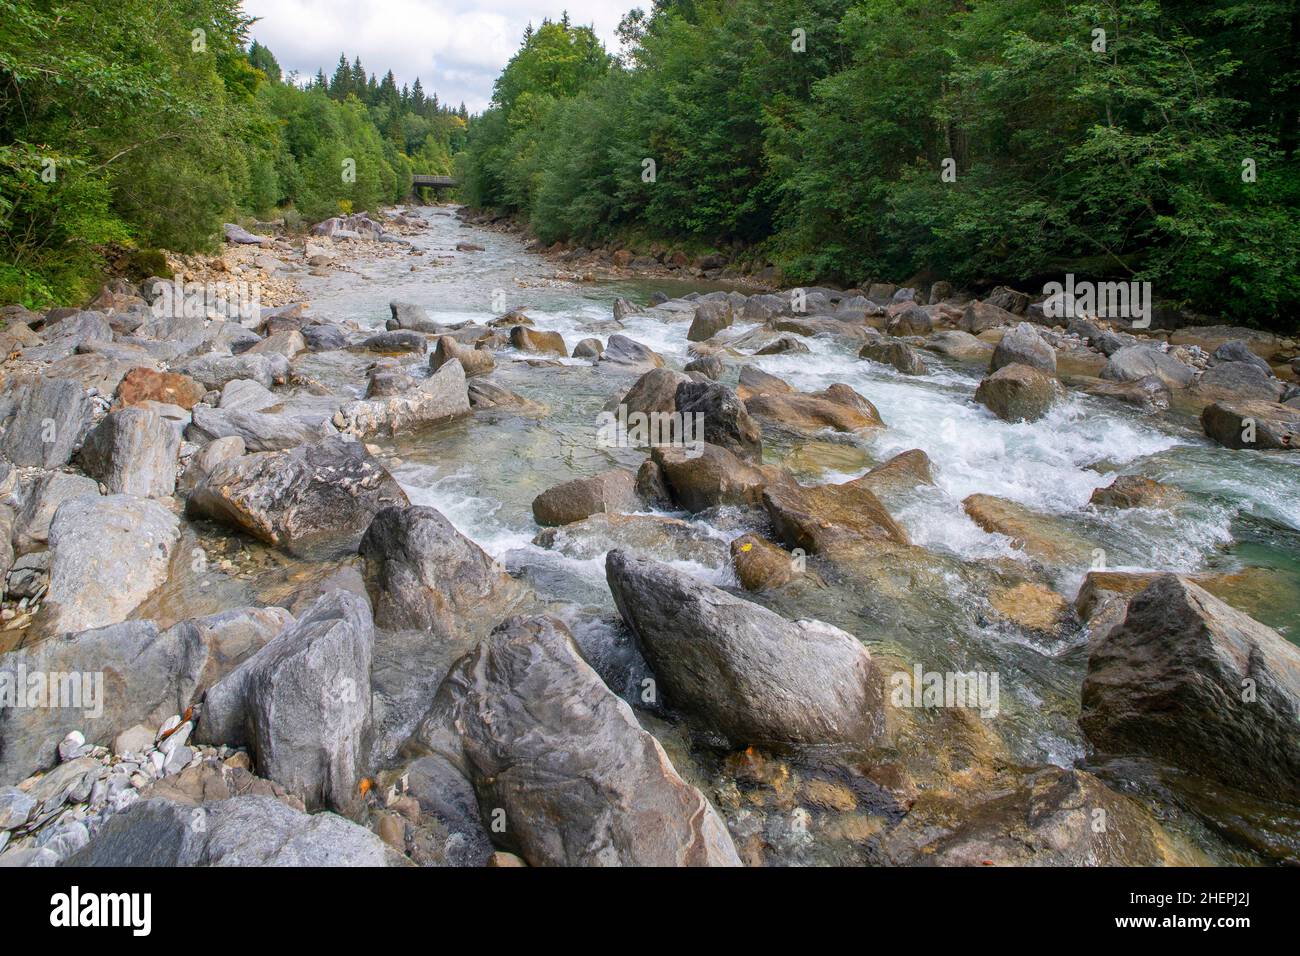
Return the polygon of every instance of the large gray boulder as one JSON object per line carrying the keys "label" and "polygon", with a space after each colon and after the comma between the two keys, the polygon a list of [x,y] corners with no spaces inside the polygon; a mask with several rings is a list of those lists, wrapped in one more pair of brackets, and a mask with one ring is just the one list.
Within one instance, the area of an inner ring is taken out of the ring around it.
{"label": "large gray boulder", "polygon": [[1093,749],[1104,754],[1146,757],[1228,786],[1292,804],[1300,800],[1300,649],[1277,633],[1183,578],[1166,573],[1129,601],[1126,617],[1091,648],[1083,689],[1080,724]]}
{"label": "large gray boulder", "polygon": [[57,509],[50,527],[50,545],[54,553],[41,628],[47,634],[71,633],[106,626],[124,621],[168,576],[173,549],[179,538],[178,516],[154,500],[125,495],[70,498]]}
{"label": "large gray boulder", "polygon": [[411,863],[369,830],[333,813],[306,814],[273,797],[248,795],[207,803],[195,808],[161,798],[138,801],[112,817],[93,836],[88,844],[61,864],[72,867],[180,867],[211,866],[323,867],[340,868],[405,866]]}
{"label": "large gray boulder", "polygon": [[474,613],[493,606],[498,612],[518,590],[516,583],[476,544],[457,531],[442,514],[430,506],[388,507],[376,514],[358,548],[366,563],[365,575],[377,627],[389,629],[420,629],[444,640],[454,633],[461,622]]}
{"label": "large gray boulder", "polygon": [[296,554],[342,554],[354,549],[375,515],[385,507],[410,503],[397,481],[357,442],[335,437],[286,451],[252,454],[218,463],[196,487],[188,500],[188,510],[194,515],[226,523],[272,545]]}
{"label": "large gray boulder", "polygon": [[205,405],[196,405],[186,435],[191,441],[204,444],[220,438],[235,437],[242,439],[247,450],[253,452],[276,451],[288,449],[316,441],[335,432],[334,426],[319,416],[312,416],[239,410],[215,409]]}
{"label": "large gray boulder", "polygon": [[1057,366],[1055,350],[1042,337],[1031,323],[1020,322],[1005,333],[995,348],[989,367],[990,373],[1011,364],[1017,363],[1035,368],[1050,375],[1056,375]]}
{"label": "large gray boulder", "polygon": [[138,405],[125,408],[107,415],[88,437],[80,453],[80,461],[84,470],[105,485],[110,493],[152,498],[170,497],[175,490],[178,452],[180,444],[180,434],[154,408]]}
{"label": "large gray boulder", "polygon": [[371,667],[375,638],[370,609],[363,597],[338,589],[322,596],[292,625],[219,682],[208,689],[197,731],[200,740],[252,748],[260,775],[279,783],[311,809],[330,807],[347,811],[357,807],[371,720]]}
{"label": "large gray boulder", "polygon": [[635,489],[635,475],[626,469],[614,468],[589,477],[570,480],[555,486],[538,495],[531,504],[534,518],[539,525],[548,526],[562,525],[581,520],[597,513],[627,513],[641,510],[644,506]]}
{"label": "large gray boulder", "polygon": [[[697,342],[705,341],[733,323],[733,309],[728,301],[706,301],[696,303],[692,321],[687,334],[688,341]],[[777,314],[784,304],[783,300],[775,309],[770,310],[770,314]],[[761,310],[761,303],[755,306],[756,311]],[[771,316],[764,314],[763,320]]]}
{"label": "large gray boulder", "polygon": [[286,380],[289,370],[289,361],[278,353],[238,355],[207,355],[185,364],[178,371],[196,380],[208,390],[222,390],[227,383],[237,379],[252,379],[267,388]]}
{"label": "large gray boulder", "polygon": [[70,461],[75,450],[82,442],[91,423],[92,405],[81,385],[72,379],[42,378],[18,386],[20,393],[12,416],[0,441],[0,455],[15,465],[54,468],[65,465]]}
{"label": "large gray boulder", "polygon": [[333,424],[340,432],[364,439],[380,436],[386,436],[466,415],[471,411],[464,369],[458,360],[453,359],[446,362],[416,388],[385,398],[356,400],[343,405],[333,418]]}
{"label": "large gray boulder", "polygon": [[1283,383],[1271,375],[1271,371],[1265,363],[1263,370],[1255,363],[1237,361],[1225,361],[1206,369],[1189,388],[1190,393],[1201,399],[1209,401],[1278,401],[1284,388]]}
{"label": "large gray boulder", "polygon": [[1185,388],[1197,377],[1195,370],[1181,362],[1172,355],[1149,345],[1130,345],[1119,349],[1112,354],[1100,374],[1100,378],[1121,382],[1133,382],[1150,375],[1158,376],[1170,389]]}
{"label": "large gray boulder", "polygon": [[631,367],[656,368],[664,365],[663,358],[647,347],[623,335],[616,334],[610,336],[603,351],[598,358],[597,362]]}
{"label": "large gray boulder", "polygon": [[505,824],[495,839],[533,865],[736,866],[740,861],[723,821],[701,793],[680,778],[657,740],[641,728],[628,705],[612,693],[583,659],[566,627],[547,616],[507,620],[450,671],[440,690],[420,738],[451,758],[474,785],[482,818]]}
{"label": "large gray boulder", "polygon": [[666,702],[735,744],[849,744],[867,746],[884,734],[884,694],[869,653],[853,635],[817,620],[789,621],[772,611],[701,582],[666,565],[614,549],[606,557],[606,577],[617,606],[659,682]]}
{"label": "large gray boulder", "polygon": [[15,518],[13,533],[13,543],[20,553],[28,552],[48,543],[50,525],[57,510],[63,502],[72,498],[88,496],[99,497],[98,483],[94,479],[81,475],[58,471],[50,471],[40,475],[29,489]]}
{"label": "large gray boulder", "polygon": [[279,608],[258,609],[248,608],[185,621],[161,632],[154,621],[132,621],[73,634],[55,636],[0,656],[0,679],[15,687],[19,675],[57,675],[57,701],[47,697],[48,707],[0,707],[0,786],[18,781],[57,762],[57,746],[71,730],[80,730],[88,743],[109,746],[116,735],[136,725],[157,726],[172,715],[184,713],[209,684],[219,679],[281,631],[293,618]]}
{"label": "large gray boulder", "polygon": [[403,329],[424,332],[436,333],[442,331],[443,326],[429,317],[423,307],[413,303],[392,300],[389,304],[391,317],[386,324],[387,329],[391,331]]}

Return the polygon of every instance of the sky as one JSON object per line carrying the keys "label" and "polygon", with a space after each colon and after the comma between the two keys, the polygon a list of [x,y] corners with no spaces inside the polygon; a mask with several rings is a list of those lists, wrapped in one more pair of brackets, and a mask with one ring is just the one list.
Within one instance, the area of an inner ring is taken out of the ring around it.
{"label": "sky", "polygon": [[[610,51],[617,52],[616,27],[625,12],[638,4],[630,0],[242,0],[246,14],[261,19],[251,27],[251,37],[270,49],[286,74],[294,69],[304,76],[314,76],[319,68],[331,76],[341,51],[350,59],[359,56],[366,71],[381,76],[391,68],[400,87],[419,78],[427,95],[436,91],[440,100],[455,105],[463,101],[472,113],[480,111],[488,105],[494,80],[519,45],[528,22],[538,25],[545,18],[558,19],[566,8],[574,24],[591,25]],[[649,0],[638,5],[650,7]]]}

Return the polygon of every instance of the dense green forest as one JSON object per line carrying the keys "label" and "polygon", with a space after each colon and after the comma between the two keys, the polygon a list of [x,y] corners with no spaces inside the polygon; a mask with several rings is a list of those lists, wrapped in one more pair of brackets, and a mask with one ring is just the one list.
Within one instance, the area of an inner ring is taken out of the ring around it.
{"label": "dense green forest", "polygon": [[1033,281],[1058,273],[1150,280],[1157,297],[1240,322],[1294,327],[1300,300],[1300,159],[1296,155],[1300,106],[1300,0],[1126,0],[1122,3],[1051,0],[657,0],[649,14],[634,10],[621,23],[622,55],[609,55],[590,30],[563,19],[530,31],[496,84],[492,107],[472,127],[459,164],[470,203],[517,213],[545,240],[635,241],[638,237],[744,250],[781,265],[788,280],[857,283],[869,278]]}
{"label": "dense green forest", "polygon": [[[453,110],[416,84],[398,89],[391,71],[380,80],[343,55],[334,74],[304,81],[283,76],[271,50],[248,40],[249,20],[233,0],[0,0],[0,303],[21,302],[30,306],[82,300],[100,279],[105,258],[111,251],[163,248],[185,252],[214,247],[224,222],[238,215],[313,220],[403,199],[409,192],[411,172],[449,173],[470,119],[464,105]],[[355,160],[355,179],[343,175],[345,159]]]}

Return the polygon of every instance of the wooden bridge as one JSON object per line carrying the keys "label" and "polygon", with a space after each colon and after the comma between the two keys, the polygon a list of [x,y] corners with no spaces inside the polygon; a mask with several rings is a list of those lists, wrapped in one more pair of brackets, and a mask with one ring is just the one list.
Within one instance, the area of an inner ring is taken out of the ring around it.
{"label": "wooden bridge", "polygon": [[431,188],[436,191],[453,189],[458,186],[458,182],[454,177],[438,175],[415,174],[412,178],[412,191],[414,192],[422,187]]}

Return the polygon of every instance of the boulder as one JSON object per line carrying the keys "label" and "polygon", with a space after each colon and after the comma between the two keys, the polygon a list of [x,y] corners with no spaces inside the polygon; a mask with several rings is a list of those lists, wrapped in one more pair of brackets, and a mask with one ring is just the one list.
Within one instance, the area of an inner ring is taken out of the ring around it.
{"label": "boulder", "polygon": [[59,506],[69,499],[86,496],[99,497],[98,481],[81,475],[54,471],[40,474],[23,500],[22,509],[16,514],[13,535],[14,544],[21,554],[48,543],[50,524]]}
{"label": "boulder", "polygon": [[1120,475],[1108,486],[1095,489],[1090,498],[1090,504],[1104,507],[1129,508],[1166,507],[1181,500],[1183,496],[1178,489],[1139,475]]}
{"label": "boulder", "polygon": [[153,866],[316,867],[340,868],[410,866],[410,862],[366,828],[333,813],[306,814],[273,797],[262,795],[242,795],[194,807],[163,799],[139,800],[110,818],[92,837],[88,844],[67,858],[63,865],[74,867],[149,867]]}
{"label": "boulder", "polygon": [[453,358],[459,361],[467,378],[487,374],[494,370],[496,364],[491,352],[485,349],[470,349],[462,347],[454,338],[444,335],[438,337],[435,348],[430,357],[429,366],[431,371],[436,371]]}
{"label": "boulder", "polygon": [[844,547],[856,547],[866,542],[910,543],[907,534],[888,512],[872,490],[869,482],[858,479],[846,483],[804,486],[789,482],[770,485],[763,491],[762,500],[770,518],[775,536],[790,547],[803,549],[806,553],[832,553]]}
{"label": "boulder", "polygon": [[420,332],[438,333],[442,331],[442,326],[429,317],[423,307],[413,303],[394,301],[389,302],[391,317],[386,324],[389,331],[405,329]]}
{"label": "boulder", "polygon": [[242,438],[236,435],[213,439],[194,454],[178,484],[182,491],[189,492],[218,465],[224,462],[241,457],[247,450]]}
{"label": "boulder", "polygon": [[286,380],[289,372],[289,363],[283,355],[273,354],[210,355],[199,358],[181,367],[181,372],[197,381],[207,390],[220,390],[229,382],[236,379],[251,379],[267,388]]}
{"label": "boulder", "polygon": [[159,372],[146,367],[135,367],[128,371],[117,387],[115,409],[132,406],[147,401],[156,401],[175,405],[188,410],[203,399],[206,389],[192,378],[175,372]]}
{"label": "boulder", "polygon": [[364,339],[359,347],[365,350],[384,354],[423,353],[428,350],[428,339],[424,333],[405,329],[377,333]]}
{"label": "boulder", "polygon": [[1058,381],[1038,369],[1023,364],[1012,364],[1004,366],[982,380],[975,393],[975,400],[987,407],[1000,418],[1011,423],[1040,420],[1064,395],[1064,390]]}
{"label": "boulder", "polygon": [[742,460],[726,449],[705,442],[697,455],[685,448],[674,446],[656,446],[652,452],[652,460],[659,469],[663,484],[675,505],[691,512],[698,512],[717,505],[757,505],[769,478],[764,471]]}
{"label": "boulder", "polygon": [[961,330],[974,335],[993,329],[1015,324],[1018,320],[1016,315],[990,302],[972,301],[965,307],[960,324]]}
{"label": "boulder", "polygon": [[1007,330],[995,348],[989,367],[991,373],[1009,365],[1018,364],[1029,366],[1051,375],[1055,375],[1057,367],[1055,350],[1042,337],[1031,323],[1021,322]]}
{"label": "boulder", "polygon": [[1195,370],[1181,362],[1171,354],[1148,345],[1130,345],[1119,349],[1112,354],[1100,374],[1101,379],[1120,382],[1132,382],[1153,375],[1171,389],[1186,388],[1196,377]]}
{"label": "boulder", "polygon": [[92,418],[92,405],[79,383],[69,379],[39,378],[21,385],[16,407],[0,440],[0,455],[15,465],[54,468],[66,465],[84,438]]}
{"label": "boulder", "polygon": [[676,393],[680,385],[690,381],[689,377],[680,372],[665,368],[654,368],[644,373],[618,402],[610,404],[626,406],[627,414],[640,413],[648,415],[656,413],[671,413],[676,411]]}
{"label": "boulder", "polygon": [[240,437],[248,451],[258,452],[283,450],[312,442],[333,433],[333,427],[319,416],[297,416],[281,413],[276,414],[254,411],[215,409],[205,405],[197,405],[194,410],[192,422],[186,433],[188,440],[204,443],[223,437]]}
{"label": "boulder", "polygon": [[1102,754],[1145,757],[1233,788],[1290,804],[1300,800],[1300,649],[1272,630],[1216,598],[1184,578],[1165,573],[1129,602],[1125,619],[1091,648],[1083,689],[1080,724],[1091,746]]}
{"label": "boulder", "polygon": [[762,432],[760,426],[749,416],[745,405],[731,388],[718,382],[688,382],[678,384],[675,400],[676,411],[683,415],[703,416],[702,437],[698,428],[693,431],[695,438],[726,448],[741,458],[756,463],[762,463]]}
{"label": "boulder", "polygon": [[658,742],[641,728],[628,705],[613,694],[583,659],[565,625],[548,617],[513,618],[506,621],[485,641],[454,666],[437,695],[431,721],[438,729],[423,734],[455,741],[446,745],[474,787],[484,819],[498,817],[504,825],[496,840],[532,865],[651,866],[738,866],[740,862],[723,821],[700,792],[681,779]]}
{"label": "boulder", "polygon": [[733,323],[733,309],[728,301],[701,301],[696,304],[691,324],[687,333],[687,341],[698,342],[705,341]]}
{"label": "boulder", "polygon": [[1092,546],[1069,530],[1052,516],[1039,513],[1018,503],[986,494],[973,494],[963,500],[963,509],[974,523],[990,534],[1002,534],[1008,537],[1012,547],[1023,551],[1033,559],[1049,566],[1085,566],[1091,562]]}
{"label": "boulder", "polygon": [[1254,449],[1295,450],[1300,448],[1300,409],[1275,402],[1257,401],[1240,402],[1217,402],[1206,407],[1202,412],[1201,421],[1205,434],[1225,447],[1236,449]]}
{"label": "boulder", "polygon": [[117,494],[104,497],[75,497],[64,502],[55,513],[50,528],[50,545],[54,554],[42,625],[48,634],[71,633],[120,623],[168,578],[172,552],[179,538],[178,518],[155,500]]}
{"label": "boulder", "polygon": [[884,423],[874,406],[847,386],[834,385],[820,393],[808,393],[767,391],[744,396],[746,408],[750,415],[767,423],[804,433],[821,431],[828,428],[841,432],[851,432],[869,428],[884,428]]}
{"label": "boulder", "polygon": [[932,334],[924,344],[924,348],[957,360],[984,360],[994,348],[971,333],[959,330],[945,330]]}
{"label": "boulder", "polygon": [[809,353],[811,349],[799,339],[790,335],[782,335],[775,340],[757,350],[754,354],[759,355],[774,355],[798,353]]}
{"label": "boulder", "polygon": [[1258,401],[1273,402],[1278,401],[1283,389],[1282,383],[1271,375],[1271,370],[1249,362],[1225,361],[1206,369],[1189,388],[1189,393],[1204,401]]}
{"label": "boulder", "polygon": [[280,608],[246,608],[182,622],[164,631],[152,621],[133,621],[47,639],[0,656],[0,673],[11,681],[18,675],[60,675],[57,706],[0,708],[0,786],[20,780],[58,761],[58,745],[72,729],[82,732],[88,744],[107,746],[121,733],[140,723],[154,729],[170,716],[185,713],[209,685],[224,676],[282,630],[293,618]]}
{"label": "boulder", "polygon": [[658,368],[664,365],[662,357],[645,346],[625,336],[616,334],[609,337],[604,350],[599,357],[598,362],[633,367]]}
{"label": "boulder", "polygon": [[149,498],[170,497],[175,489],[180,435],[151,407],[135,406],[109,413],[91,433],[81,449],[79,461],[86,473],[102,482],[111,494],[123,494]]}
{"label": "boulder", "polygon": [[226,240],[233,244],[248,244],[261,246],[270,244],[274,241],[268,237],[255,235],[235,224],[227,223],[223,227]]}
{"label": "boulder", "polygon": [[197,731],[201,741],[251,746],[260,773],[302,799],[308,809],[331,807],[347,811],[359,807],[363,798],[357,787],[365,768],[362,763],[371,717],[371,668],[375,632],[366,599],[347,591],[337,590],[323,595],[294,623],[207,691]]}
{"label": "boulder", "polygon": [[929,313],[916,305],[909,305],[889,316],[886,325],[886,330],[890,336],[922,336],[927,335],[933,330],[933,321]]}
{"label": "boulder", "polygon": [[687,363],[683,368],[686,373],[696,373],[709,379],[716,380],[720,379],[724,371],[724,364],[721,359],[716,356],[707,356]]}
{"label": "boulder", "polygon": [[417,387],[419,383],[415,378],[399,368],[382,367],[372,370],[368,377],[366,392],[364,398],[368,399],[385,398],[401,394]]}
{"label": "boulder", "polygon": [[279,354],[290,360],[308,348],[302,333],[296,329],[285,329],[271,333],[245,350],[242,354]]}
{"label": "boulder", "polygon": [[236,379],[227,383],[221,390],[218,407],[224,411],[258,412],[281,403],[281,399],[270,390],[256,381],[243,379]]}
{"label": "boulder", "polygon": [[387,506],[406,506],[409,500],[393,477],[370,456],[362,444],[338,437],[280,452],[263,452],[221,462],[199,483],[187,502],[191,514],[225,523],[294,554],[341,553],[353,551],[376,514]]}
{"label": "boulder", "polygon": [[348,347],[349,339],[347,334],[340,326],[330,323],[318,323],[305,326],[300,330],[307,348],[310,352],[324,352],[342,349]]}
{"label": "boulder", "polygon": [[927,373],[927,367],[915,349],[905,343],[893,339],[874,342],[869,342],[860,350],[859,357],[892,366],[900,372],[910,375],[918,375]]}
{"label": "boulder", "polygon": [[752,365],[745,365],[740,369],[738,387],[738,395],[743,400],[748,400],[751,396],[768,393],[785,394],[797,392],[794,388],[780,378]]}
{"label": "boulder", "polygon": [[1169,408],[1171,397],[1170,388],[1158,377],[1153,375],[1144,377],[1132,382],[1110,382],[1098,380],[1088,382],[1082,389],[1089,395],[1110,398],[1135,405],[1146,411],[1164,410]]}
{"label": "boulder", "polygon": [[636,491],[634,474],[626,469],[614,468],[588,478],[573,479],[551,488],[536,497],[531,505],[536,523],[545,526],[564,525],[598,513],[624,513],[642,510],[644,506]]}
{"label": "boulder", "polygon": [[568,357],[568,350],[560,333],[533,329],[522,325],[515,325],[510,330],[510,345],[523,352],[559,355],[563,357]]}
{"label": "boulder", "polygon": [[393,630],[418,628],[446,641],[472,612],[490,609],[499,616],[501,607],[518,587],[481,548],[456,530],[435,508],[420,506],[384,508],[375,517],[362,539],[358,550],[365,561],[365,577],[377,627]]}
{"label": "boulder", "polygon": [[654,673],[667,704],[686,713],[702,729],[719,734],[736,746],[798,744],[848,744],[868,746],[884,733],[883,694],[868,651],[854,636],[823,622],[810,620],[791,622],[767,609],[703,583],[668,566],[615,549],[606,557],[606,576],[615,604]]}
{"label": "boulder", "polygon": [[382,399],[363,399],[345,403],[334,416],[333,424],[342,433],[365,439],[377,436],[387,436],[448,420],[471,413],[464,369],[459,361],[449,360],[415,389]]}
{"label": "boulder", "polygon": [[912,449],[897,454],[885,462],[872,468],[868,473],[850,483],[856,486],[864,486],[876,494],[895,494],[905,491],[910,491],[921,485],[934,485],[931,460],[922,449]]}
{"label": "boulder", "polygon": [[1243,362],[1254,365],[1267,375],[1271,375],[1272,371],[1267,361],[1251,349],[1251,342],[1243,339],[1226,341],[1213,351],[1213,358],[1218,362],[1224,363],[1237,362]]}
{"label": "boulder", "polygon": [[598,338],[584,338],[575,345],[571,357],[576,358],[589,358],[593,359],[598,358],[604,349],[603,343]]}
{"label": "boulder", "polygon": [[759,591],[787,584],[795,575],[795,560],[794,556],[756,534],[744,534],[730,543],[730,552],[733,568],[740,583],[747,591]]}

